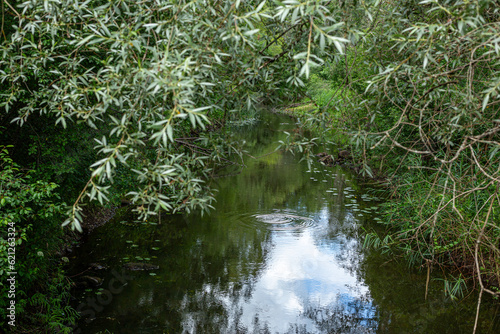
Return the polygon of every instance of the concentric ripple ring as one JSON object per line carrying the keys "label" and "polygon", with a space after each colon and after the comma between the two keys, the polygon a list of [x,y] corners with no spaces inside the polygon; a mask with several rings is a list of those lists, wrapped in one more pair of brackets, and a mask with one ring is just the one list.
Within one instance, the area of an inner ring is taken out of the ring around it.
{"label": "concentric ripple ring", "polygon": [[272,213],[270,214],[257,214],[252,216],[259,222],[270,225],[270,228],[274,230],[289,230],[302,229],[313,225],[314,221],[312,218],[295,215],[290,214],[278,213]]}

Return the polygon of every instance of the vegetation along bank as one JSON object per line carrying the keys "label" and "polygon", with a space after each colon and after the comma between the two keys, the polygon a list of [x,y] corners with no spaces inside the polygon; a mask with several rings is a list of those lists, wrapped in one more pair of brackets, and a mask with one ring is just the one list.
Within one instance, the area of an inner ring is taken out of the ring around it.
{"label": "vegetation along bank", "polygon": [[[405,1],[397,3],[381,2],[374,19],[357,33],[345,29],[351,41],[346,47],[346,52],[314,69],[305,85],[301,101],[291,105],[284,111],[300,116],[306,126],[324,131],[324,139],[351,147],[355,160],[354,166],[366,182],[385,186],[389,201],[384,205],[383,233],[373,231],[366,236],[365,244],[405,258],[410,266],[429,271],[444,270],[446,277],[444,291],[453,298],[463,296],[467,287],[479,290],[478,313],[484,293],[498,299],[500,280],[500,225],[499,173],[500,159],[500,116],[498,104],[499,37],[498,3],[487,1],[464,2],[450,1],[430,1],[420,2]],[[364,13],[352,3],[344,18],[346,25],[358,25]]]}

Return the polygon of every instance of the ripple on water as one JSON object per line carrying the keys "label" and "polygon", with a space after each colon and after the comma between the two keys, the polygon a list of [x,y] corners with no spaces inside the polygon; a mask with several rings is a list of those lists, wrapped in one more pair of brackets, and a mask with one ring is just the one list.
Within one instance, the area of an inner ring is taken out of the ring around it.
{"label": "ripple on water", "polygon": [[264,214],[257,214],[250,216],[254,219],[254,223],[258,225],[262,225],[272,230],[299,230],[314,226],[314,220],[311,218],[287,213],[275,212],[276,213]]}

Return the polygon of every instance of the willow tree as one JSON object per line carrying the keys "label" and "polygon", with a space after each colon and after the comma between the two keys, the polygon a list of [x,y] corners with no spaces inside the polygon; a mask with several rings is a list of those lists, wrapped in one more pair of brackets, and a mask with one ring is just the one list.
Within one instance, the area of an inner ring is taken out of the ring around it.
{"label": "willow tree", "polygon": [[[371,63],[375,74],[368,78],[362,105],[354,102],[354,107],[360,118],[357,140],[365,155],[372,153],[385,163],[390,162],[396,171],[389,182],[400,197],[389,206],[386,224],[393,233],[382,241],[376,238],[370,240],[385,246],[395,246],[404,252],[414,265],[421,265],[430,269],[435,264],[453,269],[456,281],[455,288],[446,287],[451,295],[463,282],[463,277],[475,277],[481,292],[499,296],[497,287],[500,281],[499,258],[500,225],[500,193],[500,21],[499,2],[494,0],[444,1],[431,0],[419,1],[408,0],[400,2],[380,2],[376,21],[366,36],[366,52],[372,56]],[[368,169],[369,175],[375,171]]]}
{"label": "willow tree", "polygon": [[[91,128],[105,130],[102,136],[95,138],[99,159],[90,165],[91,175],[68,213],[69,218],[64,224],[80,230],[82,204],[88,201],[107,202],[118,167],[128,169],[133,175],[136,189],[128,193],[142,218],[162,210],[177,211],[209,208],[212,198],[205,181],[211,163],[224,160],[233,149],[230,144],[214,139],[207,131],[198,131],[196,138],[186,138],[187,129],[205,129],[217,114],[225,119],[238,118],[241,110],[251,108],[265,98],[271,100],[278,95],[285,96],[304,84],[301,77],[308,76],[311,67],[320,65],[323,58],[343,51],[345,41],[339,3],[324,0],[310,1],[289,0],[280,2],[181,0],[176,1],[154,0],[88,1],[68,0],[33,0],[22,2],[7,0],[4,4],[4,12],[14,23],[13,30],[1,44],[0,79],[3,85],[1,105],[16,124],[23,127],[34,113],[55,116],[55,127],[71,128],[75,123],[84,123]],[[181,152],[179,145],[192,148]],[[145,150],[152,150],[154,154],[144,154]]]}

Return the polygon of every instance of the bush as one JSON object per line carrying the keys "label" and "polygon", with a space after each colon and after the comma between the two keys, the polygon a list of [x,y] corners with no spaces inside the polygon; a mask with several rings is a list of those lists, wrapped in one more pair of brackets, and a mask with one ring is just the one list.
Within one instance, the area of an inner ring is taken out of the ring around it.
{"label": "bush", "polygon": [[[0,271],[0,326],[7,327],[6,322],[15,320],[16,332],[36,328],[38,332],[64,331],[65,325],[73,323],[76,318],[76,312],[66,306],[69,296],[68,292],[69,284],[63,276],[55,254],[62,243],[63,234],[60,225],[63,204],[55,192],[56,184],[32,179],[29,172],[23,172],[9,156],[7,147],[0,147]],[[8,312],[7,307],[11,305],[15,301],[15,318],[7,318]],[[7,278],[14,278],[15,285],[11,285]]]}

